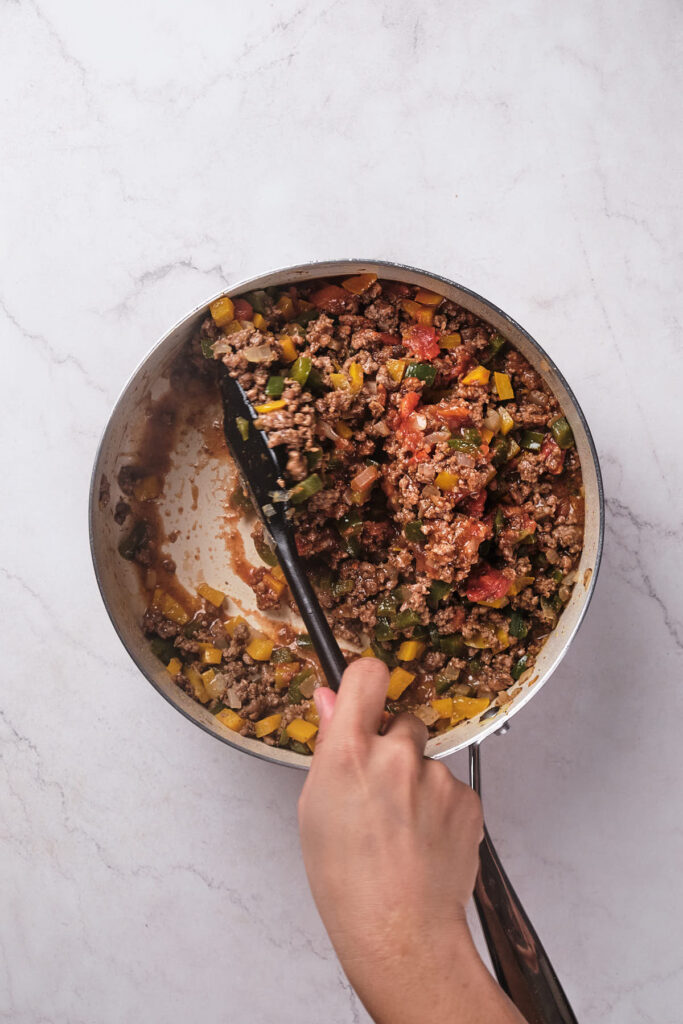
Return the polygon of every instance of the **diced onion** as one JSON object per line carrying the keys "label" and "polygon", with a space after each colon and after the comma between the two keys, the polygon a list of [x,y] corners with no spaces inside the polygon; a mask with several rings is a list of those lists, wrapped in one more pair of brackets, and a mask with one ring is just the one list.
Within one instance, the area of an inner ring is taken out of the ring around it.
{"label": "diced onion", "polygon": [[299,687],[300,692],[304,698],[308,699],[313,696],[316,681],[314,674],[312,676],[302,682]]}
{"label": "diced onion", "polygon": [[255,363],[266,361],[272,358],[273,352],[269,344],[262,344],[260,345],[252,346],[248,346],[243,349],[243,353],[249,362],[257,362]]}
{"label": "diced onion", "polygon": [[350,482],[351,488],[355,491],[362,492],[372,485],[379,475],[379,470],[375,465],[365,466]]}
{"label": "diced onion", "polygon": [[273,505],[269,503],[262,505],[262,510],[264,514],[268,517],[272,517],[275,513],[275,509]]}
{"label": "diced onion", "polygon": [[320,433],[329,439],[335,442],[341,439],[339,434],[334,429],[327,421],[321,420],[318,425]]}
{"label": "diced onion", "polygon": [[424,442],[430,444],[434,444],[440,441],[444,441],[449,439],[451,435],[449,430],[446,428],[430,433],[424,437]]}
{"label": "diced onion", "polygon": [[483,421],[484,425],[495,434],[500,430],[501,424],[501,419],[497,411],[491,408]]}
{"label": "diced onion", "polygon": [[235,687],[228,687],[226,694],[226,701],[229,707],[234,710],[240,709],[242,706],[242,701],[237,694]]}
{"label": "diced onion", "polygon": [[473,457],[464,452],[455,451],[453,456],[453,460],[459,467],[466,468],[473,468],[475,464],[475,461]]}
{"label": "diced onion", "polygon": [[374,429],[375,434],[385,437],[390,435],[390,430],[387,424],[383,420],[376,423]]}

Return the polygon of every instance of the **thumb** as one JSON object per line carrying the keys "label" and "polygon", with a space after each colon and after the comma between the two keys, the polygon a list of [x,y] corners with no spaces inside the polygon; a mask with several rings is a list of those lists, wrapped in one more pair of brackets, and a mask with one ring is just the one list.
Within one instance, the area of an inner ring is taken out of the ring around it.
{"label": "thumb", "polygon": [[318,735],[316,739],[316,746],[323,742],[328,731],[333,715],[337,697],[335,693],[328,687],[320,687],[315,690],[313,695],[316,708],[320,719]]}

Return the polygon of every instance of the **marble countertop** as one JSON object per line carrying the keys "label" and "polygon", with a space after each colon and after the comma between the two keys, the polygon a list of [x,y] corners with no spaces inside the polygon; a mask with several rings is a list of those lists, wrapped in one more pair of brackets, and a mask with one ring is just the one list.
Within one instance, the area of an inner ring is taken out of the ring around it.
{"label": "marble countertop", "polygon": [[[538,338],[564,371],[585,410],[602,460],[608,511],[605,556],[590,614],[555,677],[502,736],[484,744],[485,807],[490,831],[583,1023],[680,1022],[683,991],[681,678],[681,448],[680,444],[681,116],[680,7],[674,3],[481,4],[326,3],[84,3],[77,0],[6,0],[0,7],[0,184],[0,327],[4,356],[0,602],[3,639],[0,1019],[15,1024],[116,1024],[130,1021],[277,1024],[353,1024],[367,1019],[335,960],[308,893],[298,849],[295,806],[303,776],[234,753],[183,719],[142,680],[114,634],[96,591],[87,544],[87,494],[94,449],[121,385],[155,339],[189,308],[239,277],[312,258],[359,255],[402,261],[443,273],[490,297]],[[466,760],[456,755],[450,766],[462,776]]]}

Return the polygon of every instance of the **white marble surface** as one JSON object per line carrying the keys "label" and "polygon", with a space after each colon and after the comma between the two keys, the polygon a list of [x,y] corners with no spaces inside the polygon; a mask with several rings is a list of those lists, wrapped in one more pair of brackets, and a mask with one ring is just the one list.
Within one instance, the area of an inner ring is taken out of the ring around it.
{"label": "white marble surface", "polygon": [[506,863],[583,1022],[678,1024],[683,1010],[681,643],[680,241],[681,237],[681,8],[676,2],[475,3],[262,3],[5,0],[0,5],[0,335],[3,345],[1,604],[3,685],[0,1018],[13,1024],[221,1021],[348,1024],[367,1020],[339,969],[309,897],[298,851],[294,808],[302,777],[233,753],[182,719],[139,676],[113,633],[96,591],[88,551],[86,508],[89,472],[99,435],[122,382],[158,335],[191,306],[240,276],[311,258],[356,255],[395,259],[443,272],[490,297],[525,325],[554,356],[580,397],[601,454],[609,507],[605,559],[589,617],[553,681],[484,753],[487,816]]}

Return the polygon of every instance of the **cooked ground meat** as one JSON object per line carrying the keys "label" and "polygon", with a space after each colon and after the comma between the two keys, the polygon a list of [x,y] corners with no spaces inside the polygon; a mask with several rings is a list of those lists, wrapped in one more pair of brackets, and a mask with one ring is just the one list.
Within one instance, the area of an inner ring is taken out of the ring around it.
{"label": "cooked ground meat", "polygon": [[[364,275],[344,281],[328,280],[251,293],[233,302],[218,299],[190,347],[187,359],[199,368],[198,353],[220,360],[261,410],[256,422],[274,445],[286,447],[286,485],[296,491],[296,544],[336,634],[384,660],[393,670],[387,708],[417,710],[435,733],[481,713],[491,700],[510,700],[505,691],[527,671],[568,600],[583,541],[583,496],[580,465],[571,431],[554,395],[526,359],[489,325],[451,301],[408,285]],[[261,650],[245,624],[234,617],[224,626],[222,613],[206,602],[188,623],[156,588],[143,624],[165,658],[171,650],[182,662],[176,681],[240,732],[300,750],[317,723],[310,696],[321,679],[305,639]],[[291,599],[258,524],[251,536],[268,567],[253,568],[250,581],[260,609],[274,608]],[[130,542],[128,556],[148,567],[154,548],[149,529]],[[145,467],[128,466],[120,473],[118,486],[130,503]]]}

